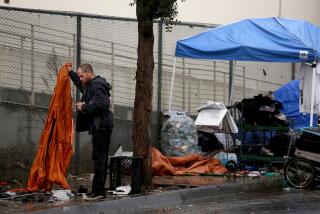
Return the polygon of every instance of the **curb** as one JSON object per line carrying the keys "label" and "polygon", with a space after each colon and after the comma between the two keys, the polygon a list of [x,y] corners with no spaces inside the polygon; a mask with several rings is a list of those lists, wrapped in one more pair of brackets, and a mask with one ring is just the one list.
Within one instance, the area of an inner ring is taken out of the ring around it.
{"label": "curb", "polygon": [[107,201],[84,203],[78,205],[74,205],[54,208],[37,211],[33,211],[32,213],[43,214],[43,213],[50,214],[66,213],[70,214],[93,213],[105,214],[122,213],[129,213],[141,211],[148,209],[159,209],[168,208],[190,204],[191,203],[202,202],[210,200],[221,200],[232,197],[232,194],[241,193],[267,192],[274,191],[280,191],[282,188],[282,177],[277,177],[273,178],[266,178],[254,180],[249,182],[228,184],[213,186],[209,186],[166,192],[143,196],[131,197]]}

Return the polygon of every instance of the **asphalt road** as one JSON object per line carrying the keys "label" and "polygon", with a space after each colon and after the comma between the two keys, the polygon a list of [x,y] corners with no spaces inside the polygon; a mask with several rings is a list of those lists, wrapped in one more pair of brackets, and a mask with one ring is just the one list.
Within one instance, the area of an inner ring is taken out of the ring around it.
{"label": "asphalt road", "polygon": [[281,213],[320,213],[320,190],[292,190],[288,192],[286,191],[273,193],[249,194],[239,193],[230,197],[230,198],[219,201],[210,201],[197,203],[193,204],[191,203],[187,206],[164,209],[152,210],[146,210],[138,213],[172,213],[176,214],[187,213],[211,214],[212,213],[247,213],[251,214],[260,213],[274,213],[272,214]]}

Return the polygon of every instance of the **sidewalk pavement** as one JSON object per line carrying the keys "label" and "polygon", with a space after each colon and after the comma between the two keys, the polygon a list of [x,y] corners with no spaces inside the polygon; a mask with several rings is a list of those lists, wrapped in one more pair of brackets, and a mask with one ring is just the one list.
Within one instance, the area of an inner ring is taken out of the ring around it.
{"label": "sidewalk pavement", "polygon": [[121,213],[137,213],[152,209],[161,209],[179,206],[186,206],[191,203],[219,200],[226,200],[236,194],[274,192],[282,190],[282,176],[270,178],[262,177],[243,181],[236,183],[230,183],[219,185],[207,186],[170,191],[142,196],[131,196],[113,200],[94,202],[82,202],[66,204],[48,209],[38,210],[34,210],[29,213],[36,213],[43,214],[41,213],[51,214],[66,213],[71,214],[94,213],[104,214]]}

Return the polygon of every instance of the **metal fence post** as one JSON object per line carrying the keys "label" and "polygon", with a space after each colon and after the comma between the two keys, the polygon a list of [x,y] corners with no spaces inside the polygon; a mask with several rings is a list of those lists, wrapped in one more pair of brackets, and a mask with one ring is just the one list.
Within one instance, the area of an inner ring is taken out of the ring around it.
{"label": "metal fence post", "polygon": [[76,60],[77,51],[77,47],[76,34],[72,34],[73,49],[72,58],[73,62],[77,61]]}
{"label": "metal fence post", "polygon": [[114,44],[115,43],[111,42],[111,83],[112,87],[111,94],[111,108],[113,112],[114,110],[114,100],[115,98],[114,99],[115,93],[115,82],[114,65],[114,54],[115,56],[114,49]]}
{"label": "metal fence post", "polygon": [[[77,49],[76,52],[76,64],[77,68],[80,66],[81,62],[81,16],[77,16],[77,27],[76,46]],[[80,133],[77,132],[75,136],[75,173],[78,174],[80,173]],[[80,92],[77,88],[76,97],[76,101],[79,101],[80,97]]]}
{"label": "metal fence post", "polygon": [[21,36],[20,47],[20,88],[23,89],[23,82],[24,70],[23,72],[24,66],[24,49],[23,51],[24,47],[24,38],[25,37]]}
{"label": "metal fence post", "polygon": [[72,59],[73,54],[72,53],[72,46],[68,46],[68,58],[71,59]]}
{"label": "metal fence post", "polygon": [[[34,106],[34,76],[33,78],[34,72],[34,27],[35,26],[31,25],[31,56],[30,54],[31,60],[31,71],[30,69],[31,75],[31,89],[30,87],[31,93],[29,101],[30,108],[28,109],[27,118],[27,142],[30,146],[31,149],[32,146],[32,106]],[[31,157],[30,152],[31,154],[31,150],[30,148],[28,151],[29,152],[28,156]]]}
{"label": "metal fence post", "polygon": [[295,63],[293,63],[291,64],[292,68],[291,80],[295,80],[295,74],[296,70]]}
{"label": "metal fence post", "polygon": [[201,85],[201,79],[197,79],[197,99],[198,97],[197,101],[198,99],[197,106],[203,105],[202,104],[200,99],[201,89],[200,91]]}
{"label": "metal fence post", "polygon": [[191,69],[190,68],[188,69],[189,73],[188,71],[189,75],[189,79],[188,94],[188,112],[191,113]]}
{"label": "metal fence post", "polygon": [[[30,61],[31,65],[31,88],[30,103],[30,107],[27,114],[27,126],[28,124],[27,133],[27,141],[30,145],[30,149],[31,148],[32,142],[32,108],[35,104],[35,100],[34,81],[34,25],[31,25],[31,63]],[[28,151],[30,152],[28,156],[31,157],[31,149]]]}
{"label": "metal fence post", "polygon": [[223,98],[222,98],[224,103],[228,102],[226,100],[226,74],[227,73],[223,72]]}
{"label": "metal fence post", "polygon": [[31,92],[30,103],[33,107],[35,104],[35,99],[34,82],[34,25],[31,25]]}
{"label": "metal fence post", "polygon": [[182,61],[182,72],[183,70],[182,79],[182,85],[183,83],[182,88],[182,109],[185,110],[185,58],[183,58]]}
{"label": "metal fence post", "polygon": [[232,104],[233,94],[233,84],[234,70],[233,61],[229,61],[229,97],[228,104],[230,105]]}
{"label": "metal fence post", "polygon": [[[76,38],[76,34],[72,34],[72,49],[73,47],[72,56],[72,63],[74,64],[76,62],[77,56],[77,45]],[[73,83],[72,88],[72,97],[74,98],[76,97],[76,93],[75,86]]]}
{"label": "metal fence post", "polygon": [[162,48],[163,40],[163,24],[164,23],[160,22],[158,24],[158,81],[157,100],[157,118],[158,136],[158,145],[159,145],[161,134],[161,130],[162,126],[161,121],[161,113],[162,107],[161,109],[162,103],[162,68],[163,58],[162,54],[163,54]]}

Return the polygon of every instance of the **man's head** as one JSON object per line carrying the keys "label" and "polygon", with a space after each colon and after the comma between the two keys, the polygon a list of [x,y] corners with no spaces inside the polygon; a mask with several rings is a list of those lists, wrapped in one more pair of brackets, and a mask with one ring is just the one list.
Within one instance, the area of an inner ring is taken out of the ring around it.
{"label": "man's head", "polygon": [[83,85],[87,85],[95,76],[95,74],[94,74],[92,66],[89,64],[82,64],[82,66],[81,64],[77,70],[77,75],[79,76],[80,80],[81,81]]}

